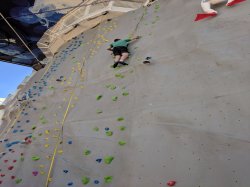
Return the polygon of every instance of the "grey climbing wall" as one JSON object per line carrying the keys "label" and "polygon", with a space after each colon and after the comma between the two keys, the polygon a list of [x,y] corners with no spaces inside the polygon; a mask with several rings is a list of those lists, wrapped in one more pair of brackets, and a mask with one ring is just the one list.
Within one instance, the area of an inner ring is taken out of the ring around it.
{"label": "grey climbing wall", "polygon": [[[69,186],[110,187],[162,187],[174,182],[177,187],[250,187],[249,175],[250,153],[249,135],[250,131],[250,86],[249,82],[250,76],[250,32],[249,1],[230,8],[222,6],[216,7],[220,13],[217,17],[196,22],[193,21],[197,13],[201,12],[199,3],[195,0],[162,0],[145,9],[141,9],[104,23],[82,34],[63,47],[48,66],[33,77],[26,91],[29,101],[26,106],[11,123],[2,127],[1,138],[0,186],[9,187],[40,187],[44,186],[57,187]],[[130,46],[131,55],[127,67],[111,68],[114,59],[106,49],[114,38],[125,38],[131,35],[141,35],[141,39]],[[151,64],[142,64],[145,57],[151,57]]]}

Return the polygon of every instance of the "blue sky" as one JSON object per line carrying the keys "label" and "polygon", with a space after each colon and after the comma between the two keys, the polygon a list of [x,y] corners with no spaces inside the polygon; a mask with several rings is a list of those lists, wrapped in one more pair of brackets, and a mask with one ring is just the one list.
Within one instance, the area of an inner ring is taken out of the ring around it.
{"label": "blue sky", "polygon": [[17,87],[23,80],[27,75],[31,75],[31,74],[33,70],[32,68],[22,66],[8,63],[2,62],[0,60],[0,98],[6,98],[8,95],[9,94],[14,92],[17,88]]}

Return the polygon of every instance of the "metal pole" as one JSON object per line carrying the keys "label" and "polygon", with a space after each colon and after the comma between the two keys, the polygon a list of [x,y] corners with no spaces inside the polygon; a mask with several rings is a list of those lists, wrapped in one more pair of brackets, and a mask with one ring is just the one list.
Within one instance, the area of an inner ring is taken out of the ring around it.
{"label": "metal pole", "polygon": [[2,14],[1,12],[0,14],[3,19],[9,26],[21,41],[28,50],[35,58],[39,63],[41,63],[36,56],[26,44],[24,41],[15,30],[11,25],[5,18]]}

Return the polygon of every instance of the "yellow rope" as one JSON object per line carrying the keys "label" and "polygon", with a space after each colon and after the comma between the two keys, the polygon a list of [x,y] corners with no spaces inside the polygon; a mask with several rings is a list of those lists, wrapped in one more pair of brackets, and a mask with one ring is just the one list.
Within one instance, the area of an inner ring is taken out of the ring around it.
{"label": "yellow rope", "polygon": [[[49,169],[46,181],[46,185],[44,186],[48,187],[50,182],[51,182],[51,175],[53,168],[58,147],[60,143],[63,138],[63,129],[67,115],[68,115],[70,106],[75,92],[76,87],[77,89],[77,84],[79,80],[80,79],[77,79],[75,84],[73,88],[73,90],[71,94],[70,100],[69,100],[67,108],[64,114],[64,116],[62,122],[62,130],[59,136],[58,137],[56,145],[54,149],[52,158]],[[84,58],[81,69],[80,73],[81,72],[82,72],[86,59]]]}
{"label": "yellow rope", "polygon": [[[51,177],[50,179],[51,174],[54,164],[55,158],[57,151],[59,145],[61,141],[60,137],[63,136],[62,131],[61,133],[58,137],[55,149],[54,150],[52,159],[49,170],[46,182],[46,187],[50,186],[49,185],[50,180],[51,182]],[[74,90],[71,95],[70,100],[69,100],[67,108],[64,114],[64,116],[62,122],[62,128],[63,128],[65,121],[69,111],[70,105],[74,94]]]}

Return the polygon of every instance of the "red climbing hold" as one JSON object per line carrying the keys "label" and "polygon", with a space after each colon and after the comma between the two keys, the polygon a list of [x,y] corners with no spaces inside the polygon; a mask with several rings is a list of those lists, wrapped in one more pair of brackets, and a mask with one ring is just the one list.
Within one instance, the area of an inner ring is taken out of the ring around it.
{"label": "red climbing hold", "polygon": [[203,13],[201,14],[197,14],[197,15],[194,21],[198,21],[209,17],[213,17],[217,15],[216,13]]}
{"label": "red climbing hold", "polygon": [[15,179],[15,176],[11,176],[11,179]]}
{"label": "red climbing hold", "polygon": [[168,181],[167,185],[170,186],[175,186],[176,182],[177,181]]}
{"label": "red climbing hold", "polygon": [[12,166],[9,166],[8,169],[11,170],[15,167]]}
{"label": "red climbing hold", "polygon": [[14,164],[17,160],[13,160]]}
{"label": "red climbing hold", "polygon": [[2,181],[0,181],[0,184],[2,184]]}
{"label": "red climbing hold", "polygon": [[4,163],[7,163],[8,161],[9,160],[4,160]]}
{"label": "red climbing hold", "polygon": [[1,174],[1,177],[4,177],[5,175],[6,174]]}
{"label": "red climbing hold", "polygon": [[239,3],[246,1],[247,0],[235,0],[231,2],[226,5],[227,6],[232,6]]}

